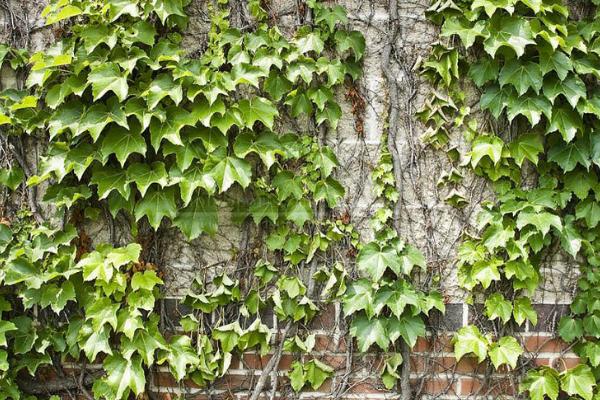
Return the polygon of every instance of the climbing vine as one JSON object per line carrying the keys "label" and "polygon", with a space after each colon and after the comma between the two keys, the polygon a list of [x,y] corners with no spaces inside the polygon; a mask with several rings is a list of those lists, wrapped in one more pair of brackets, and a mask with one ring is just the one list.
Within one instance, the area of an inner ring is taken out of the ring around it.
{"label": "climbing vine", "polygon": [[[331,212],[345,192],[333,175],[339,163],[333,151],[323,143],[329,129],[335,129],[342,114],[334,94],[337,87],[360,76],[365,44],[362,34],[348,29],[345,9],[310,1],[304,4],[303,25],[289,38],[273,25],[261,1],[242,3],[244,27],[232,26],[228,0],[209,2],[210,27],[205,48],[198,57],[184,52],[181,33],[188,25],[187,0],[56,0],[42,12],[48,25],[57,27],[58,40],[46,50],[30,55],[4,45],[1,49],[2,60],[24,76],[24,85],[0,93],[0,125],[13,151],[14,164],[1,170],[0,180],[7,190],[26,188],[31,211],[21,211],[0,225],[0,283],[0,398],[20,399],[33,394],[44,397],[74,390],[88,398],[120,399],[147,392],[155,367],[165,365],[177,382],[188,379],[204,387],[227,372],[234,353],[252,349],[275,353],[252,392],[252,399],[259,397],[269,375],[273,390],[277,389],[277,365],[283,349],[298,354],[309,352],[315,339],[298,329],[316,316],[320,305],[345,293],[347,274],[342,263],[331,263],[332,243],[359,244],[352,226],[335,219]],[[234,221],[253,228],[265,244],[249,254],[238,254],[239,269],[225,267],[209,275],[198,276],[184,302],[191,310],[179,322],[185,334],[168,332],[158,306],[163,282],[160,261],[151,250],[162,231],[177,230],[189,240],[216,232],[224,210],[230,210]],[[320,360],[295,361],[289,374],[293,390],[321,386],[334,370]],[[272,308],[283,330],[280,347],[272,349],[271,332],[261,315]],[[93,223],[111,226],[111,244],[96,243],[85,231]],[[27,139],[44,149],[38,164],[22,147]],[[50,368],[57,377],[50,386],[34,382]],[[115,233],[115,218],[130,227],[123,242]],[[76,364],[77,376],[66,375],[62,365],[69,360]],[[317,303],[316,283],[324,282],[321,301]],[[43,195],[44,207],[37,207],[37,188]],[[101,370],[86,368],[91,363],[101,363]],[[416,332],[405,339],[413,343]]]}
{"label": "climbing vine", "polygon": [[[480,363],[489,358],[495,368],[505,365],[515,368],[524,351],[511,333],[524,324],[536,325],[539,321],[530,301],[544,276],[543,268],[549,254],[560,252],[570,255],[570,264],[578,266],[581,273],[578,293],[571,307],[573,315],[561,319],[558,332],[565,341],[572,343],[582,362],[577,367],[560,371],[547,367],[529,368],[520,388],[533,399],[557,399],[561,393],[577,398],[592,399],[597,382],[599,360],[596,356],[596,340],[600,335],[594,298],[597,267],[598,204],[596,199],[598,158],[597,147],[600,112],[597,93],[600,63],[597,1],[569,3],[551,0],[514,0],[502,1],[474,0],[470,1],[435,1],[428,11],[428,17],[441,28],[441,36],[445,41],[434,46],[430,56],[422,65],[422,73],[439,91],[432,94],[418,115],[428,128],[423,140],[436,147],[448,149],[453,166],[441,180],[449,187],[448,203],[458,207],[467,202],[461,192],[462,169],[468,169],[489,181],[496,195],[495,201],[483,204],[475,232],[468,232],[458,252],[458,276],[461,286],[472,293],[471,303],[482,302],[484,316],[493,323],[488,334],[473,324],[460,329],[454,338],[456,358],[473,353]],[[460,154],[451,145],[455,131],[470,145],[470,151]],[[478,98],[475,106],[468,104],[473,97]]]}

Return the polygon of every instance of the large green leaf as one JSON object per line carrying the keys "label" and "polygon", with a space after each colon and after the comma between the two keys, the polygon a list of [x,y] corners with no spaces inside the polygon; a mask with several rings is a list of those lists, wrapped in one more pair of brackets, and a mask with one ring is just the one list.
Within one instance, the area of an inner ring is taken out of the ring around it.
{"label": "large green leaf", "polygon": [[441,32],[441,36],[447,36],[455,35],[459,36],[465,48],[470,48],[478,37],[485,37],[484,31],[485,27],[485,21],[478,21],[473,24],[465,18],[461,16],[451,16],[444,21]]}
{"label": "large green leaf", "polygon": [[532,126],[537,125],[540,121],[542,114],[550,120],[552,116],[552,105],[546,97],[540,95],[536,96],[528,94],[520,96],[517,98],[509,98],[506,103],[507,109],[507,116],[510,122],[518,115],[522,115],[526,117]]}
{"label": "large green leaf", "polygon": [[194,239],[203,233],[207,233],[212,234],[216,233],[218,225],[218,210],[217,205],[212,197],[198,195],[190,202],[188,206],[182,209],[177,212],[177,217],[173,220],[173,224],[179,228],[186,236],[190,240]]}
{"label": "large green leaf", "polygon": [[588,169],[591,163],[590,158],[590,152],[589,143],[584,140],[576,140],[574,143],[569,143],[559,142],[550,147],[548,151],[548,160],[556,162],[561,167],[564,172],[572,171],[577,165],[580,165],[587,169]]}
{"label": "large green leaf", "polygon": [[156,161],[151,164],[143,163],[135,163],[130,165],[127,169],[127,174],[130,181],[135,183],[142,197],[144,197],[149,187],[154,184],[158,184],[163,189],[168,183],[168,176],[163,162],[159,161]]}
{"label": "large green leaf", "polygon": [[490,35],[484,42],[484,50],[494,58],[497,51],[502,47],[508,47],[512,49],[519,58],[524,54],[526,46],[534,44],[533,35],[529,21],[519,16],[509,16],[496,14],[491,18],[491,22],[488,28]]}
{"label": "large green leaf", "polygon": [[523,353],[522,347],[514,337],[506,336],[500,338],[497,342],[492,344],[489,350],[489,356],[495,368],[497,369],[502,365],[507,365],[514,369],[516,367],[519,356]]}
{"label": "large green leaf", "polygon": [[476,326],[472,325],[468,325],[458,330],[453,339],[454,345],[454,351],[456,359],[459,360],[465,355],[471,353],[476,355],[480,364],[487,357],[488,349],[490,345],[490,339],[482,334]]}
{"label": "large green leaf", "polygon": [[592,371],[588,365],[581,364],[564,372],[561,377],[561,389],[568,394],[574,396],[576,395],[581,397],[586,400],[592,400],[594,387],[596,386],[596,380]]}
{"label": "large green leaf", "polygon": [[510,83],[517,91],[520,96],[526,93],[531,88],[538,94],[542,86],[542,74],[538,64],[530,61],[523,62],[515,59],[512,59],[506,63],[500,71],[499,80],[500,85],[503,86]]}
{"label": "large green leaf", "polygon": [[232,156],[227,156],[222,159],[211,169],[210,173],[219,187],[221,193],[227,191],[233,183],[237,182],[245,189],[250,183],[252,175],[251,165],[243,159]]}
{"label": "large green leaf", "polygon": [[117,168],[107,167],[100,168],[94,168],[92,172],[91,183],[97,186],[97,191],[99,199],[104,199],[114,190],[118,191],[123,198],[128,199],[131,192],[126,170]]}
{"label": "large green leaf", "polygon": [[528,372],[520,387],[520,391],[528,391],[531,398],[531,400],[544,400],[546,396],[552,400],[556,400],[558,398],[559,388],[558,372],[551,368],[543,366],[537,369],[533,369]]}
{"label": "large green leaf", "polygon": [[152,81],[147,90],[141,95],[145,98],[147,102],[148,109],[155,109],[159,103],[163,98],[168,97],[177,105],[183,100],[183,93],[181,84],[174,82],[172,76],[169,74],[160,74]]}
{"label": "large green leaf", "polygon": [[100,152],[101,152],[104,164],[107,162],[110,155],[114,153],[121,166],[124,166],[129,156],[136,153],[138,154],[145,155],[146,151],[146,142],[139,129],[126,129],[119,126],[109,128],[108,134],[104,138],[100,147]]}
{"label": "large green leaf", "polygon": [[110,355],[103,363],[104,369],[108,372],[104,380],[114,393],[115,399],[127,398],[130,391],[136,396],[144,392],[146,383],[145,374],[142,365],[142,358],[138,355],[134,355],[126,359],[119,355]]}
{"label": "large green leaf", "polygon": [[352,320],[350,330],[350,334],[357,339],[358,345],[358,350],[361,352],[367,352],[371,345],[375,343],[383,350],[386,351],[389,344],[389,339],[385,327],[384,321],[377,318],[369,319],[363,315],[357,315]]}
{"label": "large green leaf", "polygon": [[92,85],[94,100],[97,100],[110,91],[112,91],[119,99],[122,103],[128,96],[129,90],[125,74],[116,63],[108,62],[109,63],[104,63],[92,69],[92,70],[88,76],[88,80]]}
{"label": "large green leaf", "polygon": [[561,95],[566,99],[573,108],[575,109],[580,99],[585,99],[587,95],[586,87],[583,81],[575,74],[570,74],[566,79],[562,80],[554,77],[545,79],[543,87],[543,94],[554,104],[556,98]]}
{"label": "large green leaf", "polygon": [[156,230],[160,225],[164,217],[166,217],[172,220],[177,216],[177,209],[175,201],[175,190],[172,186],[164,189],[158,189],[154,188],[150,189],[139,203],[135,206],[135,215],[136,221],[146,216],[151,226]]}
{"label": "large green leaf", "polygon": [[556,131],[559,131],[565,142],[570,142],[574,139],[577,132],[583,130],[583,124],[581,116],[575,111],[566,106],[561,106],[559,107],[554,107],[547,131],[548,133]]}
{"label": "large green leaf", "polygon": [[278,114],[277,108],[269,100],[259,97],[254,97],[249,100],[245,99],[241,100],[238,104],[238,108],[242,114],[242,117],[246,126],[251,129],[256,121],[259,121],[271,130],[273,127],[274,119]]}
{"label": "large green leaf", "polygon": [[537,166],[539,155],[544,152],[543,140],[541,136],[533,133],[528,133],[521,135],[509,144],[509,148],[512,156],[518,166],[521,166],[525,158]]}
{"label": "large green leaf", "polygon": [[362,247],[357,257],[357,263],[359,270],[367,273],[373,281],[379,281],[388,267],[394,270],[401,270],[401,260],[395,248],[391,246],[387,246],[381,247],[377,242],[372,242]]}

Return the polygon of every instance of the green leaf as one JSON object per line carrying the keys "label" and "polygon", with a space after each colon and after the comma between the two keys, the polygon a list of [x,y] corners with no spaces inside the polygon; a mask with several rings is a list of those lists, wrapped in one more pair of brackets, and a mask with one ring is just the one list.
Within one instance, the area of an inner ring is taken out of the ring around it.
{"label": "green leaf", "polygon": [[264,218],[268,218],[275,224],[277,221],[279,214],[279,209],[277,199],[273,196],[260,196],[254,200],[253,200],[249,208],[249,211],[256,225],[259,225]]}
{"label": "green leaf", "polygon": [[514,6],[513,5],[514,1],[510,0],[474,0],[471,5],[471,10],[476,10],[479,8],[483,8],[487,16],[491,18],[498,9],[507,11],[510,14],[512,14],[514,10]]}
{"label": "green leaf", "polygon": [[330,148],[325,146],[321,146],[317,151],[311,151],[307,157],[308,160],[313,164],[315,169],[320,170],[323,178],[330,176],[334,168],[339,165],[337,158],[334,153]]}
{"label": "green leaf", "polygon": [[310,383],[313,390],[317,390],[321,387],[325,380],[334,375],[334,369],[328,365],[316,359],[313,359],[308,362],[304,366],[306,373],[306,380]]}
{"label": "green leaf", "polygon": [[176,335],[171,338],[167,346],[168,350],[164,352],[165,354],[161,358],[169,363],[169,367],[175,379],[179,381],[183,379],[187,375],[187,371],[191,368],[187,366],[196,366],[200,361],[196,352],[192,346],[190,337]]}
{"label": "green leaf", "polygon": [[163,98],[168,97],[177,105],[183,100],[183,93],[181,84],[174,82],[172,76],[169,74],[160,74],[152,81],[147,90],[142,93],[142,97],[146,98],[148,109],[155,109]]}
{"label": "green leaf", "polygon": [[510,122],[518,115],[522,115],[526,117],[532,126],[537,125],[540,121],[542,113],[549,121],[552,116],[552,104],[543,96],[522,95],[515,99],[511,98],[507,101],[507,116]]}
{"label": "green leaf", "polygon": [[581,364],[564,372],[561,377],[561,389],[568,394],[573,396],[577,395],[586,400],[592,400],[593,396],[593,390],[596,385],[596,380],[592,371],[588,365]]}
{"label": "green leaf", "polygon": [[374,314],[373,305],[374,305],[373,292],[373,288],[371,282],[366,279],[359,279],[349,284],[348,289],[343,298],[343,309],[346,316],[352,315],[357,311],[363,310],[368,318],[372,318]]}
{"label": "green leaf", "polygon": [[552,49],[546,50],[540,47],[539,55],[540,59],[540,66],[542,74],[545,75],[553,70],[555,72],[560,80],[564,80],[569,72],[574,68],[570,59],[566,54],[561,51],[553,51]]}
{"label": "green leaf", "polygon": [[562,231],[562,223],[560,217],[556,215],[552,214],[548,212],[524,212],[524,211],[518,214],[517,221],[517,228],[521,230],[524,226],[531,225],[535,226],[543,235],[546,235],[549,231],[551,227],[555,227],[557,231]]}
{"label": "green leaf", "polygon": [[188,240],[192,240],[198,237],[203,233],[208,233],[212,235],[217,232],[218,224],[218,208],[216,203],[212,197],[199,195],[192,200],[188,206],[178,211],[177,216],[172,223],[181,230],[186,236]]}
{"label": "green leaf", "polygon": [[221,326],[214,329],[212,333],[213,338],[219,341],[225,352],[229,352],[233,351],[236,347],[238,343],[239,337],[241,337],[243,333],[238,321],[236,321],[230,324]]}
{"label": "green leaf", "polygon": [[84,12],[80,8],[70,4],[68,4],[61,8],[59,12],[55,13],[51,13],[47,15],[46,21],[46,25],[51,25],[56,23],[65,19],[71,18],[82,14]]}
{"label": "green leaf", "polygon": [[584,317],[583,321],[583,325],[586,336],[591,336],[596,338],[600,338],[600,315],[594,314],[589,314]]}
{"label": "green leaf", "polygon": [[558,397],[559,389],[558,372],[551,368],[543,366],[537,369],[530,370],[523,381],[520,386],[520,391],[528,391],[531,398],[531,400],[544,400],[547,396],[552,400],[556,400]]}
{"label": "green leaf", "polygon": [[342,6],[337,5],[333,6],[326,6],[320,7],[315,10],[316,14],[316,18],[315,19],[318,24],[324,22],[328,27],[330,32],[333,32],[336,25],[336,23],[344,24],[348,21],[345,9]]}
{"label": "green leaf", "polygon": [[23,171],[19,166],[14,166],[10,168],[0,168],[0,185],[4,185],[14,191],[24,182],[25,176]]}
{"label": "green leaf", "polygon": [[324,48],[324,43],[319,34],[315,32],[311,32],[294,40],[299,52],[303,54],[310,52],[314,52],[317,54],[321,54]]}
{"label": "green leaf", "polygon": [[468,325],[458,330],[453,339],[455,356],[457,360],[460,360],[464,355],[472,353],[476,355],[480,363],[486,359],[491,340],[487,337],[482,335],[478,328],[473,325]]}
{"label": "green leaf", "polygon": [[507,84],[511,84],[517,91],[520,96],[526,93],[531,88],[538,94],[542,86],[542,74],[539,65],[530,61],[524,62],[513,59],[506,63],[500,71],[499,80],[501,87]]}
{"label": "green leaf", "polygon": [[264,82],[264,89],[271,97],[274,101],[278,101],[286,94],[292,89],[292,85],[290,81],[283,76],[279,72],[272,70],[269,75]]}
{"label": "green leaf", "polygon": [[475,168],[483,157],[487,156],[495,165],[500,161],[502,154],[502,150],[504,146],[504,142],[498,136],[480,135],[473,142],[471,150],[469,153],[472,167]]}
{"label": "green leaf", "polygon": [[164,156],[174,155],[176,160],[176,165],[180,171],[185,171],[190,167],[195,160],[204,160],[206,153],[201,143],[196,142],[188,143],[184,145],[175,145],[169,142],[162,145],[162,152]]}
{"label": "green leaf", "polygon": [[505,324],[511,319],[513,308],[512,304],[508,300],[507,301],[501,293],[495,293],[486,299],[485,304],[485,314],[491,321],[498,318]]}
{"label": "green leaf", "polygon": [[165,169],[164,163],[160,161],[156,161],[151,164],[143,163],[135,163],[130,165],[127,169],[127,174],[130,181],[135,183],[142,197],[144,197],[147,191],[153,184],[157,184],[163,189],[168,183],[168,175]]}
{"label": "green leaf", "polygon": [[[113,121],[125,129],[129,129],[129,125],[127,121],[126,115],[120,104],[115,97],[111,97],[106,104],[98,103],[93,105],[89,108],[86,111],[77,130],[77,135],[86,131],[88,131],[94,142],[96,142],[106,126]],[[131,130],[136,130],[135,125]]]}
{"label": "green leaf", "polygon": [[11,332],[17,330],[17,327],[13,322],[0,320],[0,346],[7,346],[6,334],[7,332]]}
{"label": "green leaf", "polygon": [[365,39],[361,32],[357,31],[350,31],[338,30],[335,34],[334,39],[335,37],[336,47],[338,52],[343,53],[346,51],[351,49],[354,55],[354,60],[357,61],[361,59],[364,53],[366,46]]}
{"label": "green leaf", "polygon": [[288,372],[288,377],[289,377],[292,388],[295,392],[299,392],[304,386],[306,381],[306,378],[303,366],[299,361],[294,361],[291,366],[292,368],[290,372]]}
{"label": "green leaf", "polygon": [[525,297],[521,297],[514,300],[513,309],[513,314],[515,322],[520,326],[527,320],[533,325],[537,325],[537,313],[533,308],[531,304],[531,300]]}
{"label": "green leaf", "polygon": [[369,320],[365,315],[357,315],[352,320],[350,330],[350,334],[357,339],[358,345],[358,350],[361,352],[367,352],[371,345],[375,343],[383,350],[387,350],[389,344],[389,340],[383,320],[375,318]]}
{"label": "green leaf", "polygon": [[163,218],[166,217],[172,220],[177,216],[177,207],[175,201],[175,190],[172,186],[164,189],[150,189],[141,201],[136,205],[134,214],[137,222],[146,215],[150,224],[155,230],[159,227]]}
{"label": "green leaf", "polygon": [[459,36],[465,48],[471,48],[478,36],[479,37],[485,37],[484,31],[485,27],[485,21],[478,21],[474,24],[473,24],[465,18],[461,16],[451,16],[444,21],[441,32],[441,36],[446,37],[454,35]]}
{"label": "green leaf", "polygon": [[191,114],[181,108],[173,106],[168,108],[166,113],[166,117],[163,122],[154,117],[150,124],[150,135],[152,147],[158,152],[160,150],[160,146],[163,140],[166,140],[175,145],[183,145],[183,142],[181,141],[180,132],[183,127],[193,125],[193,119]]}
{"label": "green leaf", "polygon": [[131,192],[131,189],[127,175],[127,172],[123,169],[108,167],[104,167],[100,168],[96,168],[92,171],[91,184],[96,185],[99,199],[101,200],[105,198],[114,190],[118,191],[123,198],[128,199]]}
{"label": "green leaf", "polygon": [[391,343],[394,342],[400,335],[408,345],[411,349],[416,343],[418,337],[424,337],[426,333],[425,330],[425,325],[420,315],[406,315],[399,319],[391,317],[388,320],[387,328]]}
{"label": "green leaf", "polygon": [[571,342],[582,337],[584,332],[583,331],[583,325],[581,319],[575,319],[571,317],[562,317],[559,323],[558,331],[561,338],[567,342]]}
{"label": "green leaf", "polygon": [[245,189],[250,183],[252,175],[251,165],[243,159],[232,156],[226,156],[213,167],[210,173],[219,187],[221,193],[225,192],[235,182],[239,183]]}
{"label": "green leaf", "polygon": [[250,134],[242,134],[237,136],[234,145],[234,152],[237,156],[242,158],[247,156],[250,153],[256,153],[261,159],[268,169],[277,161],[276,155],[285,156],[283,149],[278,136],[271,132],[264,132],[256,137]]}
{"label": "green leaf", "polygon": [[108,62],[109,63],[104,63],[93,69],[88,76],[88,82],[92,84],[92,90],[95,101],[110,91],[112,91],[119,99],[122,103],[128,96],[129,89],[125,75],[116,63]]}
{"label": "green leaf", "polygon": [[583,81],[575,74],[570,74],[566,79],[562,80],[556,78],[546,79],[543,86],[544,95],[554,104],[556,98],[561,95],[566,99],[573,108],[575,109],[580,99],[585,99],[587,95],[586,87]]}
{"label": "green leaf", "polygon": [[487,28],[491,35],[484,41],[484,50],[494,58],[499,48],[506,46],[511,48],[519,58],[524,54],[526,45],[534,44],[533,35],[529,21],[519,16],[508,16],[495,14]]}
{"label": "green leaf", "polygon": [[600,204],[593,199],[589,198],[579,203],[576,206],[576,219],[585,219],[586,224],[588,228],[593,228],[597,226],[600,221]]}
{"label": "green leaf", "polygon": [[117,33],[115,30],[111,30],[107,25],[102,25],[98,24],[92,25],[90,24],[81,29],[78,33],[83,40],[85,49],[89,55],[92,51],[102,44],[106,44],[111,50],[117,44]]}
{"label": "green leaf", "polygon": [[140,356],[136,355],[126,359],[119,355],[110,355],[103,363],[104,368],[107,372],[107,376],[103,379],[112,390],[116,399],[127,398],[131,390],[136,397],[144,391],[146,382],[145,375],[142,365],[142,360]]}
{"label": "green leaf", "polygon": [[367,273],[373,281],[379,281],[388,267],[394,270],[401,270],[401,260],[395,248],[389,246],[381,247],[377,242],[371,242],[361,248],[357,257],[357,263],[359,270]]}
{"label": "green leaf", "polygon": [[306,199],[301,199],[299,200],[291,200],[288,204],[285,214],[287,220],[291,221],[299,227],[304,227],[305,222],[313,218],[313,211],[310,202]]}
{"label": "green leaf", "polygon": [[118,324],[117,313],[120,307],[120,304],[114,303],[107,297],[101,297],[92,303],[86,310],[86,321],[91,320],[93,329],[96,331],[102,328],[107,323],[111,325],[113,329],[116,329]]}
{"label": "green leaf", "polygon": [[110,155],[114,153],[121,166],[124,166],[129,156],[136,153],[142,155],[146,155],[146,142],[139,129],[126,129],[120,126],[114,127],[114,126],[109,129],[107,136],[105,136],[100,148],[104,164],[107,162]]}
{"label": "green leaf", "polygon": [[131,283],[131,287],[134,292],[140,289],[153,290],[156,285],[162,285],[164,281],[157,276],[155,271],[149,270],[141,272],[135,272],[132,278]]}
{"label": "green leaf", "polygon": [[486,57],[472,64],[469,69],[469,76],[478,87],[482,87],[487,82],[496,80],[498,76],[499,72],[499,64],[495,59],[491,59]]}
{"label": "green leaf", "polygon": [[327,202],[328,206],[332,208],[336,206],[339,200],[344,196],[345,192],[344,187],[336,180],[330,177],[325,180],[320,180],[316,185],[314,193],[314,199],[318,201],[325,199]]}
{"label": "green leaf", "polygon": [[88,360],[92,362],[96,360],[97,355],[101,353],[108,354],[112,354],[110,343],[109,345],[110,329],[108,325],[107,325],[98,330],[94,330],[91,326],[91,324],[85,324],[79,335],[83,338],[86,338],[83,343],[82,348]]}
{"label": "green leaf", "polygon": [[552,116],[547,131],[549,133],[559,131],[566,143],[571,142],[575,137],[578,130],[583,130],[583,123],[580,115],[575,111],[565,106],[553,107]]}
{"label": "green leaf", "polygon": [[164,25],[169,16],[174,15],[184,17],[188,16],[187,15],[184,10],[184,5],[182,0],[152,0],[152,9],[158,16]]}
{"label": "green leaf", "polygon": [[509,102],[510,101],[514,102],[514,90],[510,87],[506,87],[501,89],[496,85],[492,85],[485,89],[485,90],[481,96],[480,101],[480,105],[483,110],[489,110],[495,118],[499,118],[502,112]]}
{"label": "green leaf", "polygon": [[269,100],[259,97],[254,97],[249,100],[243,99],[238,103],[238,107],[242,115],[243,120],[246,126],[251,129],[256,121],[259,121],[270,129],[273,129],[274,118],[278,115],[278,110]]}
{"label": "green leaf", "polygon": [[491,345],[489,351],[489,356],[495,368],[497,369],[502,365],[507,365],[514,369],[516,367],[519,356],[524,353],[522,347],[514,337],[506,336],[500,338],[498,342]]}
{"label": "green leaf", "polygon": [[561,167],[564,172],[572,171],[578,164],[587,169],[590,165],[590,152],[589,145],[586,141],[579,140],[568,144],[563,142],[557,143],[550,147],[548,151],[548,160],[556,162]]}
{"label": "green leaf", "polygon": [[532,133],[527,133],[520,136],[509,144],[509,148],[512,156],[518,166],[521,166],[524,160],[527,159],[535,165],[537,166],[539,154],[544,152],[543,140],[540,135]]}

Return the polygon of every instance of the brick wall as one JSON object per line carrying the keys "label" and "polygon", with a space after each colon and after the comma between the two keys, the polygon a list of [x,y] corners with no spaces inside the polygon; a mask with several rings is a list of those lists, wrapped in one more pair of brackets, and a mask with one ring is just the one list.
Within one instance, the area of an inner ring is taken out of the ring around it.
{"label": "brick wall", "polygon": [[[324,398],[347,399],[393,399],[399,397],[398,392],[385,390],[379,375],[384,354],[378,353],[361,354],[353,351],[354,343],[349,342],[346,325],[338,306],[329,304],[318,318],[305,328],[316,335],[315,349],[309,355],[283,354],[279,362],[276,399],[315,399]],[[476,358],[465,356],[458,363],[454,356],[451,341],[452,333],[476,317],[476,308],[460,303],[450,303],[444,316],[432,315],[429,325],[443,329],[434,332],[429,328],[427,338],[420,338],[411,353],[411,383],[415,399],[457,399],[516,398],[518,394],[518,381],[521,371],[488,371],[485,363],[479,364]],[[210,388],[200,388],[192,382],[176,383],[165,369],[159,369],[154,376],[154,388],[163,400],[174,399],[179,394],[187,394],[189,399],[246,399],[272,355],[262,356],[256,352],[247,352],[234,359],[226,376],[218,380]],[[562,315],[568,312],[568,305],[535,304],[534,308],[538,311],[539,323],[535,327],[526,325],[516,330],[515,336],[522,344],[526,352],[521,358],[520,366],[533,366],[548,365],[560,369],[573,367],[578,363],[578,359],[568,346],[554,335],[555,325]],[[335,368],[335,376],[327,380],[317,392],[307,390],[296,396],[291,389],[286,374],[293,361],[301,358],[306,361],[315,357]],[[164,301],[167,313],[185,313],[186,309],[173,298]],[[270,382],[265,386],[264,398],[268,398],[272,387]],[[274,343],[278,340],[277,331],[272,325]],[[270,320],[265,316],[265,323]]]}

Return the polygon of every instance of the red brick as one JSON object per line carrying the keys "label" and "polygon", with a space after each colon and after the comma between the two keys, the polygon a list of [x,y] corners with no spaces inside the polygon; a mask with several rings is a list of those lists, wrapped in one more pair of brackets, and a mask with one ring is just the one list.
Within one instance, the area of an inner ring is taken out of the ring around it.
{"label": "red brick", "polygon": [[472,395],[477,393],[483,388],[479,379],[469,378],[460,378],[460,395]]}
{"label": "red brick", "polygon": [[567,348],[568,344],[559,339],[546,336],[536,335],[525,338],[524,342],[524,346],[526,351],[535,353],[544,352],[555,353],[559,353]]}
{"label": "red brick", "polygon": [[[254,353],[244,353],[242,356],[242,363],[243,367],[248,369],[255,370],[261,370],[265,368],[272,356],[270,353],[264,356]],[[293,361],[294,361],[294,356],[287,354],[282,354],[279,361],[278,368],[281,370],[286,370],[290,368]]]}
{"label": "red brick", "polygon": [[321,334],[315,336],[315,344],[314,351],[320,351],[318,352],[327,351],[337,353],[346,353],[346,337],[341,337],[336,341],[333,335],[319,335]]}
{"label": "red brick", "polygon": [[456,384],[454,381],[443,378],[434,378],[426,379],[423,383],[423,394],[435,395],[439,395],[449,393],[456,393]]}

